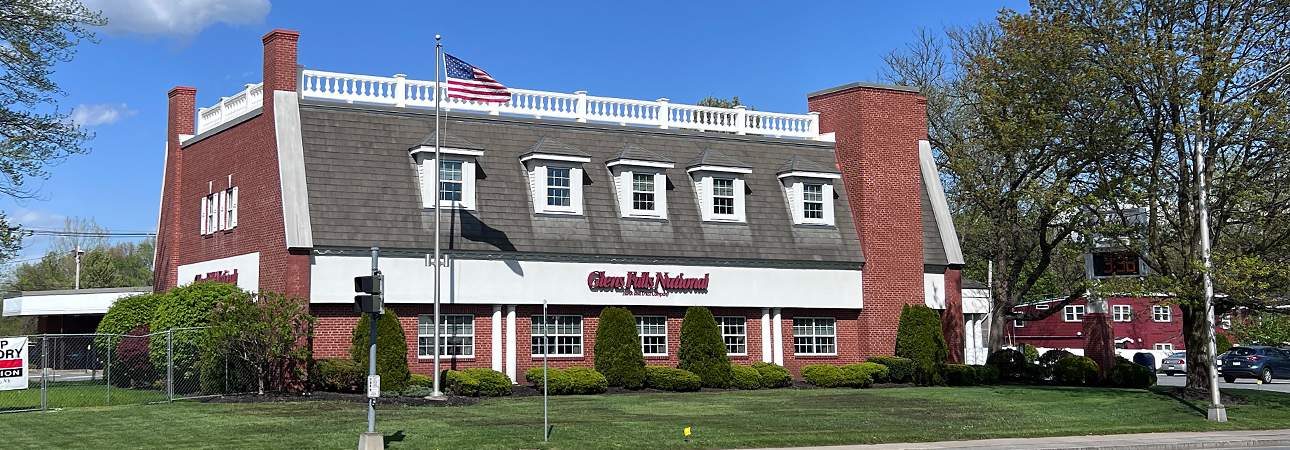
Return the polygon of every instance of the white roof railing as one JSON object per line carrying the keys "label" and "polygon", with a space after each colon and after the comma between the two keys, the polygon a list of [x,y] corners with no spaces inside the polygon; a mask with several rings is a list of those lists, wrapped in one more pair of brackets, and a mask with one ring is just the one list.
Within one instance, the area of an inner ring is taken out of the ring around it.
{"label": "white roof railing", "polygon": [[[820,136],[818,113],[792,114],[750,111],[743,106],[732,108],[719,108],[670,103],[666,98],[650,101],[591,96],[582,90],[571,94],[510,88],[512,99],[504,103],[488,103],[444,97],[441,105],[445,111],[467,111],[499,115],[503,114],[591,122],[683,129],[823,140],[829,140],[830,136]],[[367,76],[310,70],[302,70],[298,86],[301,98],[406,107],[434,108],[436,90],[434,81],[409,80],[401,74],[390,77]],[[196,133],[201,134],[262,105],[262,84],[256,84],[231,97],[223,97],[217,105],[199,110]]]}

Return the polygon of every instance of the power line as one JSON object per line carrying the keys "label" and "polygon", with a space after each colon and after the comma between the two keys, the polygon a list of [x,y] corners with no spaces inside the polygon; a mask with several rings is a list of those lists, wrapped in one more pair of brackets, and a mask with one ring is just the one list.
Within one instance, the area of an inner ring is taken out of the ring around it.
{"label": "power line", "polygon": [[27,236],[57,236],[80,237],[155,237],[157,233],[138,231],[114,232],[105,231],[99,232],[61,231],[57,230],[23,229],[22,233]]}

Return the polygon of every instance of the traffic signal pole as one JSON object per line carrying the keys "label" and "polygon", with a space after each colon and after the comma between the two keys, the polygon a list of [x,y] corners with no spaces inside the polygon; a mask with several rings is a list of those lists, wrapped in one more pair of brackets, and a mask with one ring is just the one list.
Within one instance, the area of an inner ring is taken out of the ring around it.
{"label": "traffic signal pole", "polygon": [[378,323],[383,310],[383,278],[378,267],[379,247],[371,247],[371,275],[367,277],[355,277],[355,291],[371,295],[355,296],[355,306],[358,311],[369,314],[370,327],[369,332],[369,359],[368,394],[368,431],[360,436],[358,450],[384,450],[384,437],[375,431],[375,402],[379,396],[380,380],[376,373]]}

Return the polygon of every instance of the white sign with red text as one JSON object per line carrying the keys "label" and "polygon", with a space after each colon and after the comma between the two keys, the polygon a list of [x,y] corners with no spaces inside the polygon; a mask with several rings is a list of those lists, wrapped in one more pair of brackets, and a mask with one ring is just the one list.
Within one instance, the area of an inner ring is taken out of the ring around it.
{"label": "white sign with red text", "polygon": [[253,292],[258,291],[258,282],[260,262],[260,254],[256,252],[247,254],[179,266],[177,270],[178,284],[182,285],[197,282],[211,281],[225,283],[234,284],[244,291]]}
{"label": "white sign with red text", "polygon": [[5,337],[0,339],[0,390],[7,390],[28,389],[27,371],[28,367],[28,337]]}

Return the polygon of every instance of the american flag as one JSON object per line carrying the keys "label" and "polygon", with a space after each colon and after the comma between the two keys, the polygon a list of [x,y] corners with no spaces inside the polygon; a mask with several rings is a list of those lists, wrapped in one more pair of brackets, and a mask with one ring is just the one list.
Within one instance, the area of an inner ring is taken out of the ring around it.
{"label": "american flag", "polygon": [[511,97],[509,90],[494,79],[486,72],[459,59],[445,53],[445,62],[448,97],[476,101],[503,103],[509,101]]}

